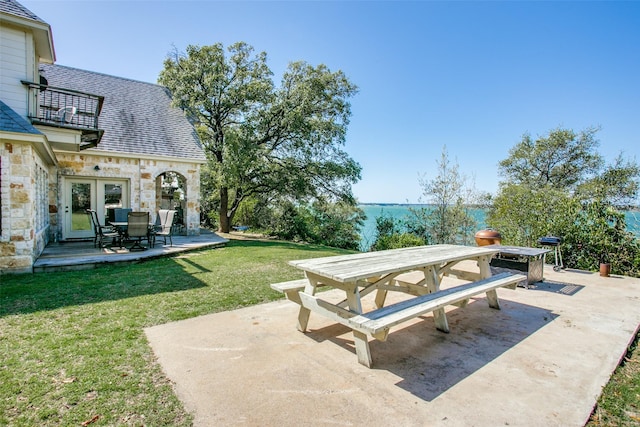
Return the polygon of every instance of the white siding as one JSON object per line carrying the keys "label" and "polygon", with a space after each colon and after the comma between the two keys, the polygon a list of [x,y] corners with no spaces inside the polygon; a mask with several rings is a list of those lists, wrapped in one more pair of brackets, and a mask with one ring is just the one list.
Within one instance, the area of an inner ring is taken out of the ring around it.
{"label": "white siding", "polygon": [[11,108],[23,117],[27,116],[27,88],[21,84],[20,80],[31,80],[33,77],[33,72],[30,65],[34,61],[28,59],[29,52],[33,53],[34,50],[32,34],[2,25],[0,28],[0,56],[2,59],[0,62],[0,98]]}

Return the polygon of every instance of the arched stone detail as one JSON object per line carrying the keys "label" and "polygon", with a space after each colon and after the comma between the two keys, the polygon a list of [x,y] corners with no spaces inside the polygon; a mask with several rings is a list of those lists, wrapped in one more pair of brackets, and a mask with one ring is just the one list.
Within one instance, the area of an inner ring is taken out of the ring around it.
{"label": "arched stone detail", "polygon": [[175,222],[182,230],[186,229],[187,202],[188,198],[187,179],[181,173],[174,171],[165,171],[157,176],[155,180],[156,194],[156,211],[162,209],[169,209],[176,210]]}
{"label": "arched stone detail", "polygon": [[146,195],[146,197],[151,197],[150,203],[150,211],[156,213],[159,209],[168,208],[163,205],[167,203],[163,199],[162,177],[168,173],[175,174],[182,182],[181,188],[180,205],[184,230],[187,235],[197,235],[200,231],[200,207],[199,203],[200,195],[200,177],[199,168],[192,164],[173,163],[169,164],[161,164],[157,161],[150,182],[152,189],[152,194]]}

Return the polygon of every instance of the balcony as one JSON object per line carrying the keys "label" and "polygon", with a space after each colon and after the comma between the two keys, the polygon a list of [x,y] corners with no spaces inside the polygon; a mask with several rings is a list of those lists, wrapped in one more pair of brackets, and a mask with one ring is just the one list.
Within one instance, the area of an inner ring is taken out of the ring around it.
{"label": "balcony", "polygon": [[[34,125],[41,125],[64,129],[81,131],[80,144],[75,148],[79,151],[97,146],[104,132],[98,125],[98,119],[102,108],[104,97],[68,89],[60,88],[32,82],[22,81],[29,89],[29,118]],[[30,105],[37,99],[37,105]]]}

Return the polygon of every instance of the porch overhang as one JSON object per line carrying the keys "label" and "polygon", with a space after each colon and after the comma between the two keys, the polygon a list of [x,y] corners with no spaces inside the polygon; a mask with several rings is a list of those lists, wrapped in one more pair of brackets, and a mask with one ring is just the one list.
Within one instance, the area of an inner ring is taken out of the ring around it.
{"label": "porch overhang", "polygon": [[46,135],[42,134],[25,133],[17,132],[0,131],[0,140],[9,143],[19,143],[31,145],[46,163],[55,166],[58,164],[56,156],[52,148],[47,139]]}

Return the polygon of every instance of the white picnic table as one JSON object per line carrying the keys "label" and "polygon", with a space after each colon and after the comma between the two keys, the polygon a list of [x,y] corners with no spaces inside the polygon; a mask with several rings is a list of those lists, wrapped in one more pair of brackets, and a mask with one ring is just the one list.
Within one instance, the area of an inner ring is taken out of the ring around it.
{"label": "white picnic table", "polygon": [[[306,331],[311,311],[328,317],[353,329],[354,340],[358,361],[369,368],[372,363],[367,334],[384,342],[390,327],[433,310],[436,327],[445,332],[449,331],[444,309],[444,305],[453,304],[464,306],[471,296],[486,292],[490,307],[499,308],[495,288],[506,286],[515,288],[516,284],[524,276],[505,274],[498,278],[491,278],[490,260],[500,249],[455,245],[431,245],[398,249],[291,261],[289,264],[304,271],[305,280],[272,284],[272,288],[285,292],[290,300],[300,304],[297,327],[302,332]],[[345,291],[345,300],[335,304],[316,297],[316,289],[321,286],[328,286]],[[440,291],[440,282],[443,276],[449,274],[474,282],[452,290]],[[403,292],[418,297],[383,308],[387,291]],[[368,313],[362,313],[362,297],[377,290],[375,302],[378,309]],[[413,284],[395,280],[396,276],[410,271],[421,271],[425,277]],[[472,272],[453,269],[460,261],[476,260],[477,272]]]}

